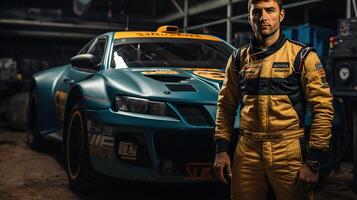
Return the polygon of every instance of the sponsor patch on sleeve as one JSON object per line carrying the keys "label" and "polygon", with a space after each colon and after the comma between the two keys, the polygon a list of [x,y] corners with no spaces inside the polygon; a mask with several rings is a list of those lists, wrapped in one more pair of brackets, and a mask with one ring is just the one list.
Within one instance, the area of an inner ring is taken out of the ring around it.
{"label": "sponsor patch on sleeve", "polygon": [[322,82],[321,87],[324,88],[329,88],[329,85],[327,81],[326,76],[321,76],[320,78]]}
{"label": "sponsor patch on sleeve", "polygon": [[320,70],[324,68],[323,67],[322,63],[319,63],[315,64],[315,66],[316,70]]}
{"label": "sponsor patch on sleeve", "polygon": [[325,71],[322,64],[321,63],[317,63],[316,65],[315,63],[315,68],[318,73],[320,77],[325,76]]}

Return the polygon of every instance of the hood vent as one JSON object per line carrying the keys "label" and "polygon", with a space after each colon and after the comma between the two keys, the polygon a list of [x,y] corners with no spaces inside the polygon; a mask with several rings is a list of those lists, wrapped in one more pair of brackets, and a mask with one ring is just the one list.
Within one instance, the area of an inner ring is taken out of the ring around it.
{"label": "hood vent", "polygon": [[169,90],[174,92],[175,90],[175,92],[180,91],[195,91],[197,90],[190,85],[174,84],[168,84],[165,86],[167,86]]}
{"label": "hood vent", "polygon": [[189,77],[177,76],[173,76],[157,75],[145,75],[145,76],[153,79],[158,81],[165,82],[180,82],[184,80],[191,78]]}

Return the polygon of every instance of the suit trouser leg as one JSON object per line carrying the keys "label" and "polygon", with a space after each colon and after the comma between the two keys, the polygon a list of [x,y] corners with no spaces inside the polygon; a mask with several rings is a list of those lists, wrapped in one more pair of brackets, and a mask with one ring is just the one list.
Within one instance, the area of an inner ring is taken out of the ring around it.
{"label": "suit trouser leg", "polygon": [[[298,177],[298,173],[301,168],[303,164],[303,158],[301,148],[302,148],[299,139],[290,139],[288,140],[282,140],[267,142],[264,143],[264,156],[268,162],[269,167],[267,169],[266,173],[269,181],[275,193],[277,200],[296,199],[301,199],[302,197],[296,190],[296,185]],[[302,199],[313,199],[312,191]],[[309,186],[306,183],[305,186]]]}
{"label": "suit trouser leg", "polygon": [[[264,200],[266,195],[267,189],[270,183],[278,200],[297,199],[296,184],[298,173],[303,164],[303,161],[299,139],[282,140],[261,142],[252,140],[245,137],[241,137],[235,151],[233,162],[233,169],[231,197],[232,200],[248,199],[251,200]],[[312,193],[310,193],[307,199],[312,199]]]}
{"label": "suit trouser leg", "polygon": [[236,148],[233,161],[233,172],[231,190],[231,200],[249,200],[264,199],[267,192],[268,186],[268,182],[266,176],[264,172],[264,167],[263,162],[261,156],[261,142],[252,141],[244,137],[241,137]]}

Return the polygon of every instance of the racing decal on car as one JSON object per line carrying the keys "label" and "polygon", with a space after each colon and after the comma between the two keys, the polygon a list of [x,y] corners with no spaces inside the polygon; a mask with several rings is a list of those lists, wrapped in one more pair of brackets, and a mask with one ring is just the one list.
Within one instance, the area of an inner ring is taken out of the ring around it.
{"label": "racing decal on car", "polygon": [[177,38],[196,39],[208,40],[217,41],[221,41],[217,38],[212,36],[206,35],[193,34],[181,33],[174,33],[154,32],[146,32],[143,31],[139,32],[116,32],[114,36],[114,39],[136,38]]}
{"label": "racing decal on car", "polygon": [[102,157],[110,159],[112,158],[114,145],[114,139],[113,137],[99,134],[88,134],[89,150],[89,155],[92,156]]}
{"label": "racing decal on car", "polygon": [[179,74],[179,72],[169,69],[155,69],[153,70],[149,70],[141,72],[141,74],[148,75],[174,75]]}
{"label": "racing decal on car", "polygon": [[55,103],[57,111],[60,120],[63,124],[64,118],[65,109],[68,93],[61,91],[56,91],[55,96]]}
{"label": "racing decal on car", "polygon": [[138,147],[135,143],[127,142],[119,142],[119,146],[118,153],[120,158],[124,160],[137,160],[137,153]]}
{"label": "racing decal on car", "polygon": [[193,73],[204,78],[206,78],[214,80],[223,81],[225,76],[225,73],[224,72],[212,71],[193,71]]}
{"label": "racing decal on car", "polygon": [[88,120],[87,123],[87,130],[89,134],[100,134],[110,136],[114,133],[113,132],[114,128],[110,126],[102,125],[103,124],[96,123],[90,120]]}
{"label": "racing decal on car", "polygon": [[185,180],[204,181],[207,180],[212,180],[213,178],[213,167],[212,163],[197,163],[193,162],[191,163],[187,163],[186,165],[187,177],[185,177]]}
{"label": "racing decal on car", "polygon": [[207,68],[182,68],[183,70],[192,71],[192,73],[201,77],[210,79],[214,80],[223,81],[225,76],[225,72],[219,69]]}

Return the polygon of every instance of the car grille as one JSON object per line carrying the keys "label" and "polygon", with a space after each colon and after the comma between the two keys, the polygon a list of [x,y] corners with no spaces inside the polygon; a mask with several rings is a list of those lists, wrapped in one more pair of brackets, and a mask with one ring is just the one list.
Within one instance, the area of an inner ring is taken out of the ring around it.
{"label": "car grille", "polygon": [[188,105],[175,105],[177,109],[186,122],[192,125],[201,126],[214,126],[214,122],[211,118],[207,112],[204,108],[200,106]]}
{"label": "car grille", "polygon": [[174,163],[177,169],[183,170],[186,163],[191,162],[213,162],[215,153],[215,144],[213,138],[213,134],[214,130],[200,131],[176,131],[168,130],[166,131],[161,131],[155,134],[154,140],[155,148],[158,157],[162,160],[169,160]]}

